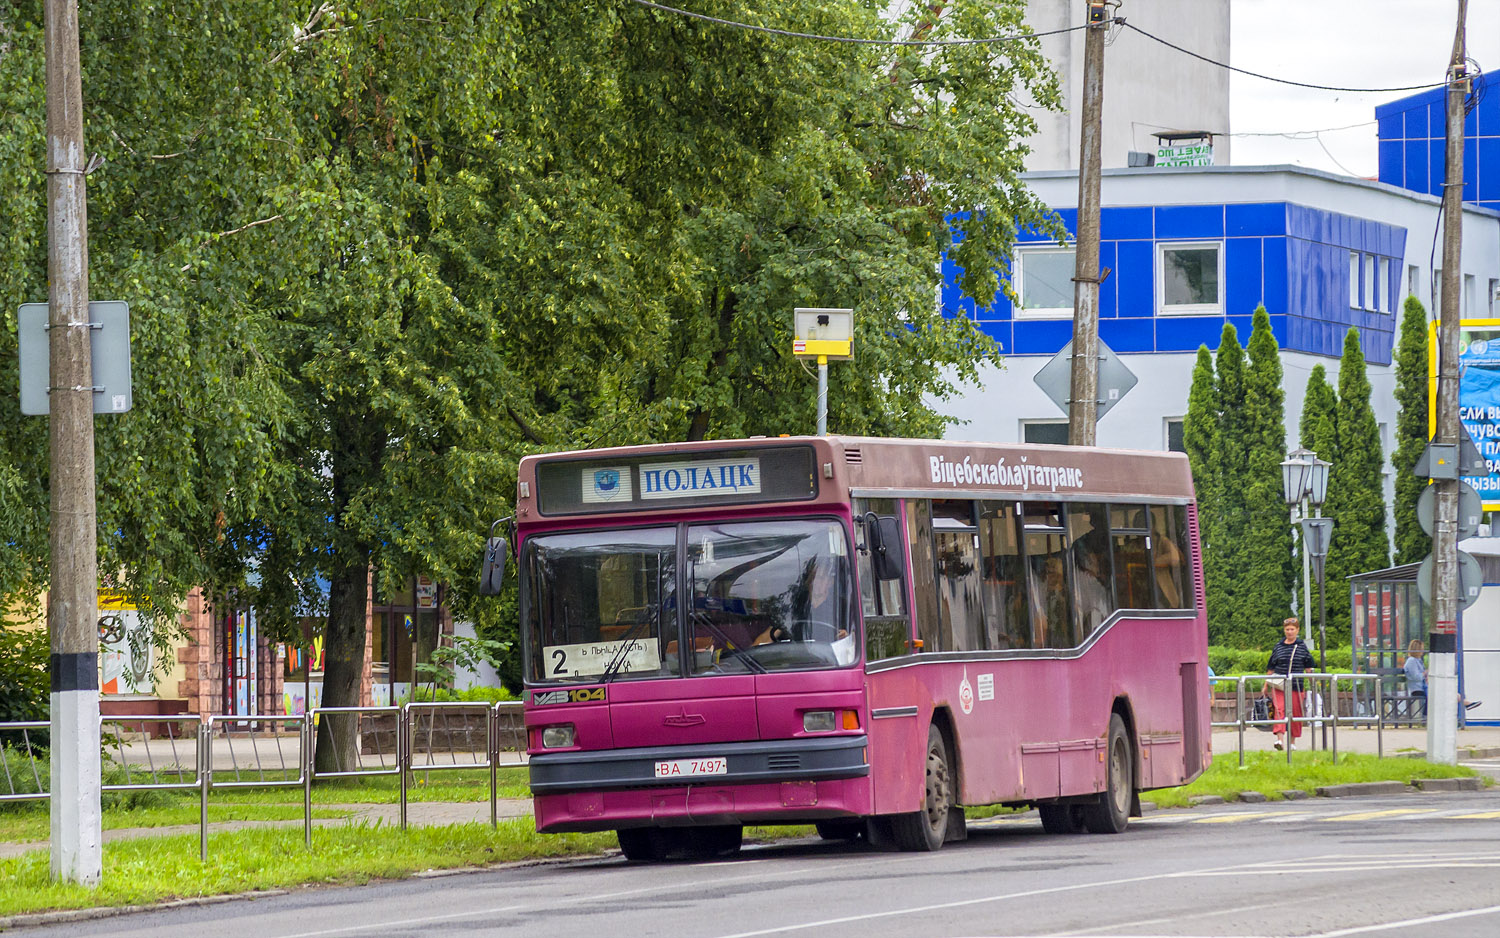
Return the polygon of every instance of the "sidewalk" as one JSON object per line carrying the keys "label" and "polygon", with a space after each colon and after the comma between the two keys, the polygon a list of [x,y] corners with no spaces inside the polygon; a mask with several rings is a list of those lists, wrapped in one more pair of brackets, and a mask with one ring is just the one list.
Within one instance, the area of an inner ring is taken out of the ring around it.
{"label": "sidewalk", "polygon": [[[1385,756],[1412,755],[1424,756],[1427,748],[1427,732],[1425,727],[1388,729],[1384,730],[1381,748]],[[1458,729],[1456,735],[1459,760],[1464,759],[1467,750],[1495,750],[1494,755],[1500,756],[1500,727],[1485,726]],[[1340,753],[1353,752],[1375,755],[1377,750],[1377,733],[1375,729],[1355,728],[1340,723],[1337,732],[1336,745]],[[1212,750],[1216,757],[1236,756],[1239,748],[1237,730],[1218,728],[1212,733]],[[1273,750],[1276,736],[1268,730],[1247,727],[1244,732],[1244,747],[1247,752]],[[1299,751],[1312,748],[1313,742],[1321,749],[1322,731],[1313,723],[1305,725],[1297,746]],[[1331,724],[1328,728],[1330,749],[1335,739]]]}

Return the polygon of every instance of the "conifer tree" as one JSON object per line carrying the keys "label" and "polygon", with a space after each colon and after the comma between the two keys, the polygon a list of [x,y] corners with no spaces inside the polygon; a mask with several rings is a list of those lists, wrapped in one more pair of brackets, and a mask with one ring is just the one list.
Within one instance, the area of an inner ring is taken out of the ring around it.
{"label": "conifer tree", "polygon": [[[1299,442],[1302,447],[1314,452],[1317,457],[1332,464],[1337,463],[1339,454],[1337,439],[1337,394],[1327,380],[1325,367],[1320,363],[1314,367],[1308,382],[1299,427]],[[1318,596],[1317,584],[1314,580],[1306,594],[1310,597],[1311,610],[1317,610]],[[1294,560],[1297,584],[1296,589],[1297,595],[1303,595],[1301,584],[1301,559],[1299,554]],[[1315,611],[1303,615],[1304,625],[1314,621]],[[1343,595],[1334,588],[1329,595]]]}
{"label": "conifer tree", "polygon": [[1426,310],[1416,296],[1408,296],[1405,301],[1398,347],[1395,359],[1397,417],[1393,460],[1394,474],[1395,563],[1402,564],[1421,561],[1431,551],[1431,537],[1420,529],[1414,507],[1427,483],[1412,471],[1429,438],[1428,389],[1429,336]]}
{"label": "conifer tree", "polygon": [[1232,617],[1231,579],[1221,559],[1223,551],[1223,512],[1220,482],[1220,417],[1219,394],[1211,351],[1203,344],[1197,354],[1183,427],[1184,446],[1191,465],[1196,495],[1207,604],[1208,628],[1212,643],[1219,644]]}
{"label": "conifer tree", "polygon": [[1339,455],[1332,468],[1324,514],[1334,518],[1335,525],[1326,567],[1329,600],[1327,626],[1329,635],[1343,636],[1349,632],[1349,603],[1334,600],[1342,595],[1346,576],[1384,568],[1390,563],[1381,471],[1383,460],[1377,425],[1370,400],[1371,391],[1357,329],[1348,330],[1340,363],[1336,428]]}
{"label": "conifer tree", "polygon": [[1243,531],[1237,553],[1234,626],[1227,635],[1239,647],[1269,645],[1290,608],[1293,573],[1291,532],[1281,492],[1281,463],[1286,457],[1286,431],[1280,354],[1265,307],[1255,309],[1248,347],[1248,366],[1245,370],[1241,427],[1244,455],[1242,482],[1236,493],[1243,519]]}
{"label": "conifer tree", "polygon": [[1221,608],[1210,631],[1211,642],[1241,647],[1244,640],[1240,611],[1245,523],[1246,454],[1244,428],[1245,384],[1245,356],[1233,324],[1225,322],[1216,356],[1216,385],[1219,413],[1217,465],[1216,536],[1214,566],[1220,573],[1221,592],[1212,599]]}

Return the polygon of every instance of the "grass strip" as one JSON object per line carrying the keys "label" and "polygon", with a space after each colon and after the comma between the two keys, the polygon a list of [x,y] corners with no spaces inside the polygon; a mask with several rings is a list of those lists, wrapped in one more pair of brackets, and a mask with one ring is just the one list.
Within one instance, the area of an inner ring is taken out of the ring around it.
{"label": "grass strip", "polygon": [[[102,813],[102,829],[107,830],[195,825],[200,823],[200,808],[195,796],[192,800],[173,798],[174,803],[141,808],[107,809]],[[11,811],[0,815],[0,842],[46,841],[50,835],[50,814],[45,801],[25,811]],[[210,803],[209,823],[244,821],[301,821],[303,817],[302,805],[221,804]],[[350,816],[350,811],[315,807],[313,813],[315,819],[343,818]]]}
{"label": "grass strip", "polygon": [[38,850],[0,862],[0,916],[50,910],[139,905],[182,899],[317,884],[355,885],[383,878],[400,878],[422,870],[449,869],[528,859],[594,854],[616,847],[614,833],[537,835],[530,819],[502,823],[497,830],[484,823],[414,828],[404,832],[395,826],[362,824],[314,829],[312,850],[304,848],[301,829],[258,828],[210,834],[208,863],[200,863],[197,835],[184,835],[115,842],[104,845],[102,881],[96,889],[50,882],[49,851]]}
{"label": "grass strip", "polygon": [[1344,753],[1335,765],[1328,752],[1293,752],[1290,766],[1283,752],[1246,752],[1244,768],[1240,768],[1236,754],[1219,754],[1206,772],[1191,784],[1175,788],[1154,790],[1142,796],[1162,807],[1188,806],[1194,796],[1217,795],[1227,801],[1237,801],[1241,791],[1257,791],[1271,800],[1280,800],[1284,790],[1300,790],[1312,793],[1320,786],[1392,780],[1404,782],[1419,778],[1468,777],[1478,773],[1464,766],[1438,764],[1414,758],[1378,758],[1369,754]]}

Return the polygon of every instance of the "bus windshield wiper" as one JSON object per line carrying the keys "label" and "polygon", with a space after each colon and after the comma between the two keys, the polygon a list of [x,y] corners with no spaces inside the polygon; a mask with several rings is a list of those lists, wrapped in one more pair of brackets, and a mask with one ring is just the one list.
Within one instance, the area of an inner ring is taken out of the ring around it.
{"label": "bus windshield wiper", "polygon": [[620,641],[621,643],[607,665],[601,676],[601,683],[608,683],[618,674],[628,659],[630,651],[639,641],[638,634],[642,627],[656,621],[655,609],[647,618],[632,624]]}
{"label": "bus windshield wiper", "polygon": [[722,630],[717,627],[705,613],[693,612],[693,622],[704,626],[723,642],[726,649],[734,651],[736,659],[744,661],[748,667],[758,673],[769,673],[769,669],[752,656],[748,654],[748,650],[735,645]]}

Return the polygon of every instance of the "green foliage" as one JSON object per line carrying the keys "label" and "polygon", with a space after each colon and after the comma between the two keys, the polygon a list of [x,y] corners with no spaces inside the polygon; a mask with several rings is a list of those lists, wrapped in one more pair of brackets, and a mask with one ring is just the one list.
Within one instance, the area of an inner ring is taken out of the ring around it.
{"label": "green foliage", "polygon": [[[21,628],[14,625],[0,624],[0,723],[47,720],[49,716],[50,682],[47,669],[50,649],[48,631],[44,628]],[[45,746],[46,734],[31,733],[33,741],[40,739]]]}
{"label": "green foliage", "polygon": [[[1332,466],[1324,515],[1334,518],[1335,526],[1325,570],[1330,597],[1343,596],[1342,586],[1349,575],[1381,569],[1389,565],[1389,548],[1385,524],[1381,442],[1371,402],[1371,389],[1356,329],[1348,330],[1339,369],[1337,421],[1337,457]],[[1327,629],[1335,634],[1347,634],[1350,624],[1348,602],[1329,601]]]}
{"label": "green foliage", "polygon": [[1216,357],[1204,346],[1198,352],[1184,425],[1184,442],[1194,474],[1207,594],[1209,640],[1230,645],[1251,645],[1265,639],[1264,629],[1283,618],[1291,595],[1290,537],[1280,495],[1280,463],[1285,454],[1283,399],[1279,352],[1264,306],[1254,312],[1248,359],[1232,323],[1225,323]]}
{"label": "green foliage", "polygon": [[431,690],[436,691],[439,685],[447,685],[452,683],[456,669],[461,668],[476,673],[482,665],[496,666],[510,648],[510,643],[494,640],[454,634],[452,646],[439,647],[432,651],[427,662],[419,662],[414,667],[419,675],[427,679],[431,686]]}
{"label": "green foliage", "polygon": [[1294,580],[1292,541],[1282,494],[1281,462],[1286,458],[1284,396],[1280,355],[1266,309],[1261,305],[1253,314],[1246,372],[1242,429],[1245,449],[1245,471],[1239,497],[1245,517],[1243,539],[1237,567],[1240,578],[1235,607],[1238,639],[1253,642],[1277,629],[1291,607],[1291,591]]}
{"label": "green foliage", "polygon": [[[1337,462],[1339,455],[1337,428],[1338,399],[1333,387],[1326,381],[1326,372],[1322,364],[1317,364],[1313,369],[1308,381],[1300,423],[1299,440],[1301,446],[1314,452],[1319,458],[1332,464]],[[1314,576],[1310,585],[1311,609],[1316,611],[1319,595],[1316,580]],[[1296,562],[1297,596],[1304,595],[1301,586],[1301,560],[1299,552]],[[1347,594],[1347,590],[1340,584],[1335,583],[1330,595],[1341,597]],[[1303,616],[1304,624],[1311,621],[1311,613]]]}
{"label": "green foliage", "polygon": [[1208,630],[1211,635],[1221,635],[1230,621],[1233,604],[1230,592],[1233,582],[1226,564],[1224,514],[1222,508],[1224,498],[1220,478],[1220,411],[1218,387],[1214,372],[1212,355],[1206,345],[1199,348],[1193,373],[1183,431],[1185,448],[1190,462],[1195,486],[1207,601]]}
{"label": "green foliage", "polygon": [[[290,633],[328,580],[325,704],[351,704],[361,662],[368,568],[396,581],[419,571],[453,586],[449,599],[487,641],[513,641],[515,608],[468,594],[487,521],[510,512],[518,457],[543,450],[809,430],[816,384],[787,352],[793,305],[856,307],[856,360],[833,370],[829,424],[835,432],[932,435],[943,426],[933,406],[995,352],[966,317],[944,318],[934,305],[944,251],[951,251],[969,301],[988,304],[1018,227],[1048,227],[1048,211],[1020,182],[1031,105],[1057,106],[1058,88],[1035,41],[919,50],[800,42],[600,0],[551,5],[530,0],[336,0],[303,10],[270,0],[184,0],[164,7],[98,0],[81,9],[87,145],[107,162],[90,180],[92,295],[131,300],[136,409],[98,422],[100,566],[162,623],[193,585],[255,605],[264,630]],[[14,308],[45,292],[41,9],[31,3],[0,6],[0,106],[11,120],[0,151],[0,379],[15,387]],[[0,422],[0,595],[43,584],[47,553],[46,423],[10,412]],[[1021,0],[980,0],[937,12],[917,6],[895,15],[862,0],[789,0],[774,7],[776,25],[863,37],[1004,35],[1024,29]],[[725,0],[716,15],[759,22],[765,5]]]}
{"label": "green foliage", "polygon": [[1416,475],[1413,468],[1429,439],[1428,385],[1429,335],[1426,310],[1415,296],[1408,296],[1405,301],[1395,362],[1397,415],[1395,433],[1395,451],[1391,457],[1395,473],[1394,486],[1395,564],[1419,562],[1431,551],[1431,537],[1422,531],[1416,517],[1416,503],[1427,483]]}
{"label": "green foliage", "polygon": [[498,702],[514,701],[519,699],[515,694],[503,687],[477,687],[461,690],[439,687],[435,690],[428,688],[416,688],[413,699],[420,702],[479,702],[492,704]]}
{"label": "green foliage", "polygon": [[1282,800],[1284,791],[1299,790],[1312,793],[1322,786],[1392,780],[1407,782],[1413,779],[1464,777],[1478,774],[1471,768],[1396,757],[1378,758],[1369,754],[1341,752],[1335,764],[1329,752],[1294,752],[1290,764],[1285,754],[1274,752],[1246,752],[1243,770],[1233,753],[1217,753],[1210,769],[1188,786],[1153,791],[1150,798],[1162,807],[1187,807],[1195,795],[1216,795],[1228,801],[1238,801],[1240,792],[1255,791],[1264,794],[1271,800]]}
{"label": "green foliage", "polygon": [[[1245,674],[1264,674],[1271,650],[1244,649],[1212,644],[1208,650],[1208,663],[1218,676],[1233,676]],[[1325,659],[1329,673],[1351,673],[1352,663],[1352,650],[1349,646],[1331,647],[1326,650]],[[1218,690],[1223,691],[1228,689],[1228,685],[1221,685]],[[1316,661],[1318,654],[1314,648],[1313,653]]]}

